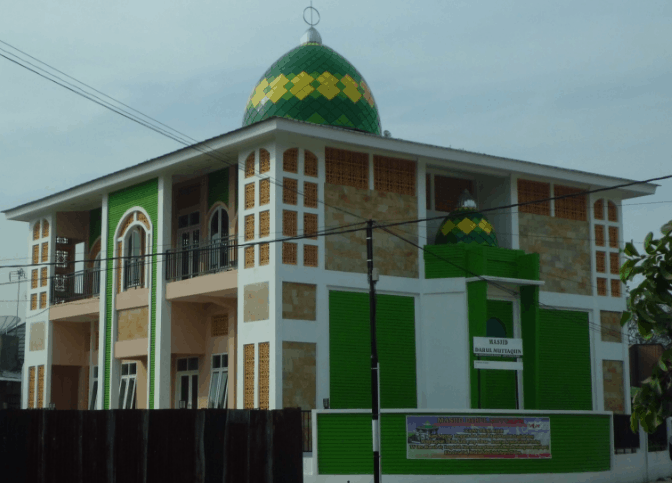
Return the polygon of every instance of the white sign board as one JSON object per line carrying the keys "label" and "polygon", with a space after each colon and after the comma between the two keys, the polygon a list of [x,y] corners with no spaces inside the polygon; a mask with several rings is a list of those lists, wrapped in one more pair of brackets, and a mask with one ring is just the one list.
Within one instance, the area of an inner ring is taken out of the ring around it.
{"label": "white sign board", "polygon": [[476,360],[474,363],[474,369],[483,369],[506,370],[523,370],[523,363],[515,361],[480,361]]}
{"label": "white sign board", "polygon": [[497,357],[521,357],[523,353],[522,339],[506,338],[480,337],[473,337],[473,353],[478,356]]}

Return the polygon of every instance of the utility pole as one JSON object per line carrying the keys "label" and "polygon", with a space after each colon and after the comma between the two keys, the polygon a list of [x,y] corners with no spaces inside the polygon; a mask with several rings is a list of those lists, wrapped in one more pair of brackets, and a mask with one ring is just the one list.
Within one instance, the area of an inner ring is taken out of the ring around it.
{"label": "utility pole", "polygon": [[374,475],[374,483],[380,483],[381,474],[380,449],[380,424],[379,379],[379,364],[377,351],[376,328],[376,296],[375,285],[378,280],[378,275],[373,266],[373,246],[372,242],[373,228],[374,221],[370,218],[367,222],[366,234],[367,238],[367,255],[369,290],[370,313],[371,349],[371,383],[372,405],[372,432]]}

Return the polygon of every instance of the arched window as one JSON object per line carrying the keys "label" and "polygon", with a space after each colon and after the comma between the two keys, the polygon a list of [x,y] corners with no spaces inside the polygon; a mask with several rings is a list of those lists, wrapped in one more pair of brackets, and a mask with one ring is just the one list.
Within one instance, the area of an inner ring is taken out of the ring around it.
{"label": "arched window", "polygon": [[101,252],[99,251],[93,263],[92,274],[92,278],[91,276],[92,283],[91,287],[92,291],[92,295],[99,295],[100,291],[100,281],[101,259]]}
{"label": "arched window", "polygon": [[209,271],[217,271],[228,268],[231,257],[230,251],[236,249],[233,247],[229,247],[229,219],[227,211],[223,207],[219,207],[211,214],[209,229],[210,242],[211,242],[209,261]]}
{"label": "arched window", "polygon": [[505,325],[497,318],[493,317],[486,321],[486,337],[490,337],[503,338],[507,337]]}
{"label": "arched window", "polygon": [[125,288],[140,287],[144,286],[144,268],[145,240],[145,232],[140,226],[135,226],[127,232],[125,239]]}
{"label": "arched window", "polygon": [[218,207],[213,213],[210,220],[210,239],[213,244],[218,243],[224,240],[228,239],[229,219],[227,211],[222,207]]}

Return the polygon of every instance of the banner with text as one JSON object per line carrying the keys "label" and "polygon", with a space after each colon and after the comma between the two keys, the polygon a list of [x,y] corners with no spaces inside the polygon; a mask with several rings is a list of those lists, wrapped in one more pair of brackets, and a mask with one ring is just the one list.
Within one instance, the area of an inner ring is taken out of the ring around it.
{"label": "banner with text", "polygon": [[467,416],[437,416],[415,415],[406,417],[407,439],[407,459],[551,459],[550,422],[548,417],[489,417]]}

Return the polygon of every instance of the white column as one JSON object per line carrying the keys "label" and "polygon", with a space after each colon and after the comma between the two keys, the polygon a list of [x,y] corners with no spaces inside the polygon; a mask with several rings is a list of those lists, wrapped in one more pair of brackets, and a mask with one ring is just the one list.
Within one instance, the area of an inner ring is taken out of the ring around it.
{"label": "white column", "polygon": [[[511,209],[510,225],[511,241],[511,249],[515,250],[520,249],[519,224],[519,207],[515,207]],[[512,175],[510,178],[510,204],[514,205],[518,203],[518,176]]]}
{"label": "white column", "polygon": [[[26,272],[27,281],[26,294],[27,303],[25,312],[26,316],[25,325],[24,352],[24,361],[22,374],[21,397],[21,408],[24,409],[28,408],[29,380],[29,367],[35,365],[35,359],[33,353],[31,353],[30,348],[31,325],[34,319],[34,315],[31,310],[31,296],[34,291],[32,288],[32,266]],[[27,259],[32,262],[33,239],[32,234],[32,228],[34,223],[29,223],[27,243],[28,249]]]}
{"label": "white column", "polygon": [[109,236],[108,229],[108,194],[103,195],[101,214],[101,257],[100,270],[99,324],[98,359],[98,393],[96,403],[96,409],[104,409],[104,392],[105,382],[107,375],[105,371],[105,360],[106,330],[107,326],[106,321],[107,284],[108,268],[114,266],[108,260],[108,240]]}
{"label": "white column", "polygon": [[172,197],[172,176],[167,174],[159,177],[158,198],[158,218],[155,228],[155,235],[157,239],[157,243],[156,318],[155,358],[154,389],[154,409],[162,409],[169,408],[171,399],[170,390],[171,386],[170,375],[171,347],[171,303],[166,300],[165,295],[166,280],[165,275],[165,259],[163,255],[169,248],[171,241]]}
{"label": "white column", "polygon": [[46,288],[47,298],[47,310],[40,309],[40,315],[37,319],[42,318],[45,322],[45,343],[46,355],[44,377],[44,394],[43,403],[45,408],[48,408],[51,401],[52,359],[53,361],[53,324],[49,318],[49,309],[51,302],[50,298],[55,270],[56,250],[57,229],[56,220],[56,211],[46,218],[50,225],[48,240],[48,254],[47,263],[52,262],[48,267],[47,271],[48,275]]}

